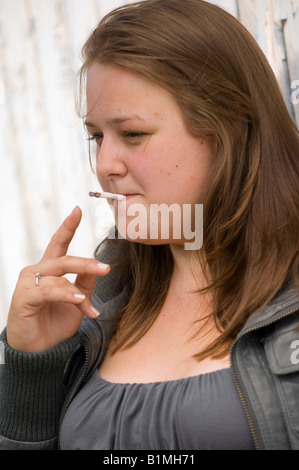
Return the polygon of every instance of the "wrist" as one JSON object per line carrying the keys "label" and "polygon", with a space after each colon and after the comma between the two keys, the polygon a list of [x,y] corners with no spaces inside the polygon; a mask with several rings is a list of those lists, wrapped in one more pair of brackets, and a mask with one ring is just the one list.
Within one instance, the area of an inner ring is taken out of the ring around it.
{"label": "wrist", "polygon": [[1,391],[0,410],[0,428],[1,434],[10,439],[30,442],[48,440],[56,435],[60,413],[64,398],[63,387],[63,376],[66,365],[74,349],[80,340],[79,334],[52,349],[37,353],[27,353],[14,350],[7,344],[5,331],[0,338],[4,345],[5,363],[0,366],[0,387]]}

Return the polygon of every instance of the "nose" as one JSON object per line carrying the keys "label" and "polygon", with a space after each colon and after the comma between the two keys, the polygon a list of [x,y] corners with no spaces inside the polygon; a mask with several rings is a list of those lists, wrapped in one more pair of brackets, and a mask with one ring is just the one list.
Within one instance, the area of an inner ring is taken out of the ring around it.
{"label": "nose", "polygon": [[127,175],[127,167],[125,161],[124,155],[122,155],[122,150],[120,145],[116,142],[114,142],[110,139],[104,137],[102,141],[101,146],[97,149],[96,162],[97,174],[98,178],[105,179],[110,179]]}

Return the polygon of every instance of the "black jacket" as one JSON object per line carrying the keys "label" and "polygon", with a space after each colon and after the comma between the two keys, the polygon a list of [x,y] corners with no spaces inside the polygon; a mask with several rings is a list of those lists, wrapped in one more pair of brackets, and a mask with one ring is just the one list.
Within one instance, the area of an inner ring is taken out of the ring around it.
{"label": "black jacket", "polygon": [[[90,375],[99,364],[105,352],[105,342],[113,335],[118,319],[116,314],[125,303],[127,298],[126,288],[120,288],[116,281],[116,275],[113,270],[106,278],[98,278],[92,301],[101,314],[98,320],[84,319],[79,332],[74,337],[49,351],[35,354],[23,353],[13,350],[7,345],[5,331],[0,335],[5,347],[5,364],[0,366],[0,449],[59,449],[59,431],[64,414],[71,401]],[[231,350],[231,367],[236,387],[239,393],[257,449],[274,450],[299,450],[299,292],[293,288],[285,287],[267,307],[251,316],[233,344]],[[109,259],[108,254],[100,259],[106,263]]]}

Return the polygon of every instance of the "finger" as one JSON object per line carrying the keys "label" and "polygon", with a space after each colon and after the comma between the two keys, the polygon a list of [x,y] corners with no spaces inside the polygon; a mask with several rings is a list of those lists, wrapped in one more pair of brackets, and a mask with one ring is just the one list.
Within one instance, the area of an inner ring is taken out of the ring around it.
{"label": "finger", "polygon": [[[41,293],[44,299],[51,300],[47,298],[47,294],[50,288],[55,287],[65,288],[70,289],[71,292],[83,295],[83,297],[90,298],[94,289],[96,279],[97,275],[78,275],[74,284],[71,281],[64,277],[42,276],[39,280],[38,286]],[[32,289],[32,283],[26,288]],[[80,295],[78,298],[80,299]]]}
{"label": "finger", "polygon": [[98,317],[100,314],[100,313],[91,303],[89,299],[83,294],[84,295],[77,295],[77,299],[81,298],[82,299],[81,302],[78,302],[77,308],[80,309],[81,313],[86,316],[93,319]]}
{"label": "finger", "polygon": [[[67,288],[71,287],[74,291],[74,285],[70,280],[65,277],[49,276],[41,276],[39,279],[37,284],[34,286],[39,288],[38,289],[43,291],[43,288],[48,287],[54,286],[63,288]],[[24,288],[31,289],[33,288],[33,284],[32,281],[29,285],[29,279],[27,279],[27,286],[23,285]]]}
{"label": "finger", "polygon": [[98,276],[90,275],[78,275],[76,278],[75,285],[80,291],[81,292],[86,295],[87,298],[90,298],[93,292],[95,286],[96,278]]}
{"label": "finger", "polygon": [[90,318],[97,318],[101,313],[92,305],[90,301],[82,291],[70,283],[64,284],[61,279],[55,278],[57,282],[53,283],[54,279],[47,278],[43,280],[43,284],[38,289],[34,288],[23,292],[22,299],[22,304],[27,304],[26,309],[22,308],[22,316],[31,316],[35,314],[37,308],[40,308],[47,303],[60,303],[71,304],[76,307],[81,311],[82,315],[86,315]]}
{"label": "finger", "polygon": [[80,208],[76,206],[72,213],[67,217],[59,228],[55,233],[51,239],[42,258],[42,260],[60,257],[65,255],[77,229],[80,223],[82,216],[82,212]]}
{"label": "finger", "polygon": [[24,269],[21,273],[20,277],[25,277],[31,279],[35,278],[36,272],[40,273],[42,277],[49,276],[53,276],[60,277],[66,274],[82,274],[99,276],[108,274],[110,270],[110,266],[92,258],[88,258],[69,256],[66,255],[60,258],[50,259],[41,262],[36,265],[28,267],[28,269]]}
{"label": "finger", "polygon": [[44,284],[37,288],[27,289],[22,291],[22,305],[28,308],[22,308],[23,313],[24,312],[28,311],[35,315],[37,308],[40,308],[47,303],[54,303],[61,302],[75,304],[80,304],[85,300],[85,295],[79,291],[76,287],[70,284],[69,286],[58,284],[49,284],[44,281]]}
{"label": "finger", "polygon": [[43,289],[47,298],[47,294],[51,286],[53,286],[56,288],[59,286],[63,288],[70,288],[70,292],[74,295],[75,299],[69,299],[68,301],[76,304],[83,314],[91,318],[95,318],[99,316],[100,312],[90,303],[90,298],[94,289],[96,279],[97,275],[77,275],[76,281],[74,285],[70,283],[70,281],[65,278],[50,277],[48,276],[44,277],[39,281],[41,282],[40,286],[47,286]]}

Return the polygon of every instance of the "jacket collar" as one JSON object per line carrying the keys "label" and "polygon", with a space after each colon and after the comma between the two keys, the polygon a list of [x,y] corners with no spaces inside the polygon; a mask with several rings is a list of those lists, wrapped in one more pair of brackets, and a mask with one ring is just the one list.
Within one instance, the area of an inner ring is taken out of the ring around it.
{"label": "jacket collar", "polygon": [[238,337],[251,330],[260,328],[269,324],[274,323],[282,318],[299,310],[299,289],[294,286],[289,286],[287,285],[282,288],[274,298],[271,302],[261,309],[251,315],[248,319],[245,325],[241,331],[238,335]]}

